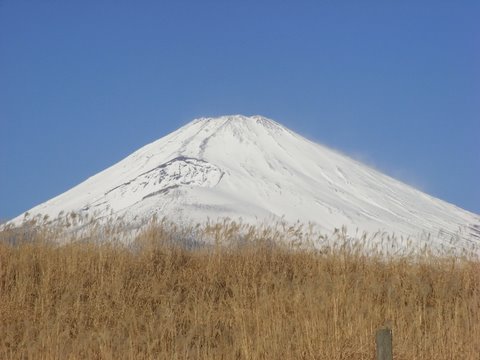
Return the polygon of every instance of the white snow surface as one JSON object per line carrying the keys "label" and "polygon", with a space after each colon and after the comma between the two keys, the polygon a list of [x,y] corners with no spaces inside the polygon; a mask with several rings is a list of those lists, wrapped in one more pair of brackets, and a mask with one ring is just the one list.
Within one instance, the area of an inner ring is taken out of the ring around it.
{"label": "white snow surface", "polygon": [[177,221],[203,222],[208,219],[241,218],[247,222],[280,221],[314,223],[323,231],[330,232],[345,225],[350,232],[358,231],[394,233],[399,236],[415,238],[430,236],[432,241],[445,242],[454,236],[467,243],[480,243],[480,216],[428,195],[338,152],[304,138],[274,121],[261,116],[232,115],[215,118],[199,118],[170,134],[140,149],[119,162],[53,199],[41,204],[12,220],[12,224],[18,225],[25,219],[48,215],[49,219],[61,218],[71,212],[98,219],[110,219],[120,217],[131,222],[144,220],[155,215]]}

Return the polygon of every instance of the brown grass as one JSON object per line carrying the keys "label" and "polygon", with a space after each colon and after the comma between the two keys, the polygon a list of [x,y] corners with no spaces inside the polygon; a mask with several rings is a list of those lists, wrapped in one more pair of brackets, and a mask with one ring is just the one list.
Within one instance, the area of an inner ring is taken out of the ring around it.
{"label": "brown grass", "polygon": [[176,246],[165,240],[166,232],[154,227],[132,246],[79,242],[58,246],[44,240],[46,233],[37,233],[32,239],[11,244],[5,239],[12,235],[6,231],[0,234],[0,306],[0,359],[374,359],[374,333],[379,326],[389,323],[393,327],[395,359],[480,359],[480,263],[466,258],[424,257],[411,262],[408,258],[384,259],[350,250],[333,250],[323,253],[310,250],[296,250],[259,240],[238,246],[210,247],[192,249]]}

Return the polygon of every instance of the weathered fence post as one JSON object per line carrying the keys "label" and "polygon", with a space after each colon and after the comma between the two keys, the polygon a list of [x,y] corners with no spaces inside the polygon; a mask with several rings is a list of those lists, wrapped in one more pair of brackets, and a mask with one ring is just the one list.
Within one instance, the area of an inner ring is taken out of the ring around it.
{"label": "weathered fence post", "polygon": [[393,360],[392,336],[392,330],[388,327],[384,327],[377,330],[376,335],[376,350],[377,360]]}

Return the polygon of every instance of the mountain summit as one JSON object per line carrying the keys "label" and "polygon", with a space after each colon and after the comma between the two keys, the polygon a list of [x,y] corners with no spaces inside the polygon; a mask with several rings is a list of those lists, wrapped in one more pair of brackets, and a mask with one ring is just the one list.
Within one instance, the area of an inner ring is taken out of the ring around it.
{"label": "mountain summit", "polygon": [[[274,121],[261,116],[232,115],[215,118],[199,118],[166,136],[145,146],[119,162],[60,195],[28,211],[30,217],[49,215],[49,219],[61,218],[72,212],[88,218],[107,219],[120,217],[127,221],[135,222],[153,216],[199,222],[226,217],[241,218],[246,221],[278,220],[312,222],[329,232],[346,225],[350,231],[386,232],[413,237],[429,235],[434,238],[460,237],[466,241],[479,241],[479,216],[428,195],[337,152],[308,140]],[[18,225],[25,217],[24,213],[12,221]]]}

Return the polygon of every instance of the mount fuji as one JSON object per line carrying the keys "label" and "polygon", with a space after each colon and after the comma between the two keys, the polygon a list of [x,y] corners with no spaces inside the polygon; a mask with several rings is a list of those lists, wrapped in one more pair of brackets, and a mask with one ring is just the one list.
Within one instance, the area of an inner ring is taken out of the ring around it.
{"label": "mount fuji", "polygon": [[47,219],[51,222],[73,213],[83,218],[106,220],[121,218],[132,223],[140,222],[155,215],[177,221],[204,222],[208,219],[231,218],[251,222],[283,221],[313,223],[327,233],[346,225],[348,231],[385,232],[413,238],[421,236],[444,241],[454,236],[468,243],[480,243],[480,216],[428,195],[331,149],[308,140],[274,121],[261,116],[233,116],[196,119],[163,138],[145,146],[119,162],[60,195],[35,207],[11,221],[12,225],[19,225],[26,219]]}

